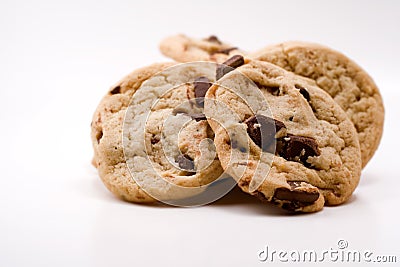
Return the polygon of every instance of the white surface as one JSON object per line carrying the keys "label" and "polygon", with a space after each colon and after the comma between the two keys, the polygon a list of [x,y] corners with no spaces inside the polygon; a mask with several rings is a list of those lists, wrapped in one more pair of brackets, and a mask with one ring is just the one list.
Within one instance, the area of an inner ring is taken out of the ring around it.
{"label": "white surface", "polygon": [[[400,4],[395,1],[238,1],[205,1],[192,4],[187,1],[164,1],[157,4],[152,1],[63,1],[1,1],[0,6],[0,118],[1,122],[0,197],[0,266],[177,266],[251,266],[273,264],[259,262],[256,255],[266,245],[277,250],[312,249],[319,251],[336,247],[339,239],[348,240],[350,249],[359,250],[369,249],[377,254],[396,255],[400,262],[399,200],[399,139],[400,126],[399,53]],[[319,42],[344,52],[365,68],[380,86],[386,107],[386,120],[384,136],[376,155],[363,172],[361,182],[350,203],[339,207],[327,207],[321,212],[309,215],[287,216],[236,190],[215,204],[197,208],[150,207],[125,203],[114,198],[103,186],[90,162],[92,155],[89,126],[94,109],[110,85],[135,68],[166,59],[157,50],[159,40],[167,35],[180,32],[199,37],[207,36],[212,33],[250,51],[271,43],[294,39]]]}

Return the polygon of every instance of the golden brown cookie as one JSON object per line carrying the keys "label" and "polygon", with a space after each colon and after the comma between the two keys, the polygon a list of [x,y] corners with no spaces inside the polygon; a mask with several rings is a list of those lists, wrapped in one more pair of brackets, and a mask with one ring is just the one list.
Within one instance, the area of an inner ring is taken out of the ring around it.
{"label": "golden brown cookie", "polygon": [[101,101],[98,106],[93,116],[91,127],[91,136],[94,152],[94,156],[92,162],[98,170],[100,177],[107,188],[117,196],[127,201],[136,202],[153,202],[155,200],[143,191],[135,182],[132,178],[127,167],[123,153],[122,136],[123,122],[126,110],[134,93],[139,89],[142,83],[160,71],[174,64],[170,63],[157,63],[134,71],[128,75],[111,88]]}
{"label": "golden brown cookie", "polygon": [[172,36],[168,37],[161,41],[160,46],[160,50],[164,55],[173,59],[179,62],[204,61],[211,61],[220,63],[223,62],[232,55],[239,54],[243,54],[245,53],[236,47],[221,41],[215,36],[211,36],[207,38],[199,39],[192,38],[185,35],[179,34],[181,35]]}
{"label": "golden brown cookie", "polygon": [[94,115],[92,125],[92,138],[95,155],[93,160],[99,171],[100,177],[109,190],[122,199],[134,202],[150,202],[156,199],[174,205],[200,205],[211,201],[224,195],[204,194],[203,198],[193,199],[196,195],[204,192],[207,186],[223,174],[223,170],[218,159],[213,142],[214,135],[203,113],[203,98],[206,91],[215,79],[215,71],[216,67],[215,63],[185,64],[162,63],[152,65],[135,71],[116,84],[102,100]]}
{"label": "golden brown cookie", "polygon": [[321,210],[324,205],[337,205],[347,201],[358,184],[361,170],[361,160],[359,144],[356,131],[352,123],[338,104],[312,81],[286,71],[270,63],[246,59],[235,71],[228,72],[207,91],[205,103],[205,112],[215,135],[214,139],[221,164],[225,170],[239,181],[238,183],[242,190],[281,207],[292,211],[311,212]]}
{"label": "golden brown cookie", "polygon": [[324,46],[312,43],[298,42],[285,42],[280,44],[269,46],[249,55],[252,58],[272,63],[297,74],[315,80],[318,86],[328,93],[340,106],[345,111],[357,130],[361,151],[363,168],[367,164],[374,154],[380,142],[382,136],[384,120],[384,108],[382,98],[378,88],[368,73],[359,66],[353,61],[341,53]]}

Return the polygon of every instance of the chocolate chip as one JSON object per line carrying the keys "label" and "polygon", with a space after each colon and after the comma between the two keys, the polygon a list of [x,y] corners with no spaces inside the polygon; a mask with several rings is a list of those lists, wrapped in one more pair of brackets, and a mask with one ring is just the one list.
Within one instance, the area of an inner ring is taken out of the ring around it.
{"label": "chocolate chip", "polygon": [[208,78],[206,77],[203,76],[196,78],[194,82],[194,91],[197,105],[203,107],[204,105],[204,98],[206,94],[206,93],[211,86],[212,84]]}
{"label": "chocolate chip", "polygon": [[310,204],[315,202],[319,197],[319,192],[317,191],[312,192],[306,191],[299,189],[300,185],[294,186],[290,183],[291,189],[285,188],[278,188],[275,190],[274,197],[275,198],[279,200],[289,201],[294,202],[298,202],[306,204]]}
{"label": "chocolate chip", "polygon": [[233,68],[236,68],[244,64],[244,60],[243,56],[239,55],[235,55],[225,61],[223,64],[229,66]]}
{"label": "chocolate chip", "polygon": [[229,48],[217,50],[211,54],[215,54],[219,53],[229,55],[230,52],[237,49],[237,47],[233,47]]}
{"label": "chocolate chip", "polygon": [[153,145],[159,142],[160,140],[161,139],[157,136],[153,135],[151,139],[151,144],[153,144]]}
{"label": "chocolate chip", "polygon": [[307,101],[310,101],[310,96],[308,91],[303,87],[297,84],[296,83],[295,88],[299,89],[300,92]]}
{"label": "chocolate chip", "polygon": [[188,156],[186,155],[180,154],[176,159],[175,161],[177,162],[179,167],[185,170],[190,171],[194,171],[194,163],[192,159]]}
{"label": "chocolate chip", "polygon": [[244,60],[243,56],[239,55],[234,55],[221,64],[218,64],[216,71],[216,78],[217,80],[224,76],[224,75],[228,73],[234,69],[244,64]]}
{"label": "chocolate chip", "polygon": [[216,37],[218,36],[212,35],[205,39],[206,41],[218,44],[222,44],[221,41]]}
{"label": "chocolate chip", "polygon": [[309,137],[292,135],[287,135],[289,136],[283,139],[286,143],[286,149],[283,153],[283,156],[288,160],[297,161],[301,161],[305,166],[310,167],[310,165],[307,161],[308,157],[319,156],[320,152],[317,144],[314,138]]}
{"label": "chocolate chip", "polygon": [[[283,203],[281,207],[282,207],[282,209],[289,211],[294,212],[300,208],[308,205],[310,204],[306,204],[301,202],[297,202],[293,201],[295,202],[289,202]],[[277,204],[279,204],[278,202]]]}
{"label": "chocolate chip", "polygon": [[205,115],[206,114],[199,113],[195,113],[197,114],[187,114],[192,117],[191,118],[197,121],[205,120],[207,119]]}
{"label": "chocolate chip", "polygon": [[121,87],[119,85],[117,86],[113,89],[110,91],[111,96],[112,95],[121,93],[120,92]]}
{"label": "chocolate chip", "polygon": [[258,115],[253,116],[249,118],[244,122],[247,126],[247,132],[249,136],[253,141],[257,145],[262,148],[262,150],[267,152],[272,153],[275,147],[274,147],[276,134],[280,132],[282,129],[286,129],[284,123],[269,117],[262,115],[256,114]]}

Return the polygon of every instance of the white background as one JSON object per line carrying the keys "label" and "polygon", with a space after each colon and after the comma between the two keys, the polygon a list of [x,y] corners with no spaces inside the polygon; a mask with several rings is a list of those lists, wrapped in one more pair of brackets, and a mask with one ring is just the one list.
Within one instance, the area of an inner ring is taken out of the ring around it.
{"label": "white background", "polygon": [[[345,239],[353,250],[370,250],[376,254],[395,255],[400,262],[399,199],[400,87],[399,47],[400,3],[395,1],[258,1],[159,1],[70,1],[0,1],[0,112],[1,128],[0,149],[0,266],[241,266],[272,265],[258,261],[256,254],[267,245],[270,249],[297,250],[312,249],[319,251],[337,247],[338,239]],[[342,51],[366,69],[380,87],[386,106],[385,132],[379,149],[363,172],[361,182],[350,202],[339,207],[326,207],[322,212],[306,215],[287,215],[236,190],[214,204],[197,208],[151,207],[121,202],[106,190],[90,163],[92,154],[89,125],[93,111],[109,86],[134,69],[154,62],[167,60],[158,52],[158,43],[166,35],[184,33],[198,38],[214,34],[248,51],[288,39],[318,42]]]}

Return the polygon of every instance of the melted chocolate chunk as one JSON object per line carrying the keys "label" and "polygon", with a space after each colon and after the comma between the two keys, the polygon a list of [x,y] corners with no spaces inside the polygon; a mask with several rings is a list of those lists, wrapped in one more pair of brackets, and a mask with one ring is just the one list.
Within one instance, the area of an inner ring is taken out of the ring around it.
{"label": "melted chocolate chunk", "polygon": [[121,93],[120,92],[121,88],[119,85],[117,86],[113,89],[110,91],[111,96],[112,95]]}
{"label": "melted chocolate chunk", "polygon": [[320,195],[318,191],[308,192],[310,191],[305,191],[300,189],[301,185],[301,181],[288,181],[291,188],[290,189],[286,188],[277,188],[272,199],[284,201],[289,201],[289,203],[283,203],[282,208],[293,211],[301,207],[309,205],[313,203],[318,199]]}
{"label": "melted chocolate chunk", "polygon": [[301,162],[304,166],[308,167],[312,167],[310,163],[307,162],[308,157],[313,156],[319,156],[320,152],[317,144],[314,138],[302,136],[298,136],[290,134],[289,133],[286,137],[280,138],[277,141],[276,149],[275,154],[280,156],[290,161],[294,161]]}
{"label": "melted chocolate chunk", "polygon": [[221,64],[218,64],[216,71],[216,78],[217,80],[221,78],[228,73],[234,69],[244,64],[244,60],[243,56],[239,55],[234,55]]}
{"label": "melted chocolate chunk", "polygon": [[248,134],[255,144],[259,146],[264,151],[271,153],[274,151],[274,146],[276,133],[278,133],[281,129],[286,128],[284,123],[269,117],[262,115],[256,115],[249,118],[244,122],[247,126],[247,132]]}
{"label": "melted chocolate chunk", "polygon": [[211,86],[212,84],[208,78],[203,76],[202,76],[195,79],[194,84],[194,91],[197,105],[203,107],[204,105],[204,98],[206,94],[206,93]]}
{"label": "melted chocolate chunk", "polygon": [[317,156],[321,155],[319,150],[318,145],[314,139],[310,137],[291,135],[289,135],[286,141],[286,150],[284,154],[285,158],[289,160],[297,161],[301,161],[304,165],[309,167],[311,165],[307,161],[308,157]]}
{"label": "melted chocolate chunk", "polygon": [[274,197],[279,200],[295,201],[307,204],[310,204],[316,201],[319,197],[319,193],[317,192],[309,192],[293,189],[295,190],[291,190],[286,188],[278,188],[275,190]]}
{"label": "melted chocolate chunk", "polygon": [[318,145],[314,138],[289,134],[286,131],[286,127],[284,123],[275,119],[261,115],[254,115],[243,122],[247,125],[247,132],[249,136],[257,146],[258,146],[264,151],[270,153],[275,152],[275,155],[279,155],[287,160],[292,161],[300,162],[305,166],[310,168],[312,165],[306,161],[310,157],[319,156],[320,152]]}

